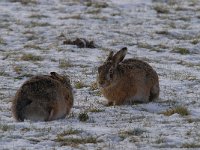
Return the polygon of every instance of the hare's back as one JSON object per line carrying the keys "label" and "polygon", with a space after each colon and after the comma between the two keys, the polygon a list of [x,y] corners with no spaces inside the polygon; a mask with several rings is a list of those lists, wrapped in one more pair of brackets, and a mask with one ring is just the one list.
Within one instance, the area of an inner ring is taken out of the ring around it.
{"label": "hare's back", "polygon": [[157,82],[158,78],[157,72],[147,63],[141,60],[135,59],[127,59],[122,62],[122,63],[130,69],[133,70],[138,69],[136,70],[141,70],[142,72],[145,71],[145,73],[148,78]]}
{"label": "hare's back", "polygon": [[141,69],[139,68],[144,69],[152,70],[153,68],[147,63],[141,60],[135,59],[125,59],[123,62],[123,64],[129,65],[136,68]]}
{"label": "hare's back", "polygon": [[51,99],[56,98],[57,93],[59,88],[59,83],[55,80],[48,76],[35,76],[30,79],[23,84],[20,91],[22,97],[27,97],[32,100],[37,100],[45,98],[46,100],[50,100]]}

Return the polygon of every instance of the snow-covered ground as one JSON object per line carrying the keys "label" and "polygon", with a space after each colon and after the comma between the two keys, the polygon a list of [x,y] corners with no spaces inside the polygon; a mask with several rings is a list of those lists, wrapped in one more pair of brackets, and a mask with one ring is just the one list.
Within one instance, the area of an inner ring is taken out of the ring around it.
{"label": "snow-covered ground", "polygon": [[[114,0],[110,1],[92,0],[88,1],[82,0],[0,0],[0,7],[0,149],[93,149],[125,149],[145,149],[200,148],[200,44],[200,0],[194,0]],[[106,100],[100,93],[95,84],[97,68],[106,57],[110,50],[116,51],[126,45],[128,49],[127,58],[135,57],[151,64],[159,74],[161,91],[159,101],[146,104],[141,104],[106,107]],[[32,75],[41,74],[47,74],[51,71],[55,71],[61,74],[69,74],[74,90],[74,106],[69,116],[65,119],[48,122],[16,122],[12,116],[10,107],[13,96],[22,83]],[[78,48],[73,45],[63,45],[65,38],[74,40],[78,37],[92,40],[99,46],[93,49],[85,48]],[[177,110],[177,108],[185,108],[184,112],[188,111],[189,115],[181,115],[177,113],[172,113],[167,116],[162,113],[168,110]],[[88,114],[89,118],[86,122],[80,122],[79,115],[83,113]]]}

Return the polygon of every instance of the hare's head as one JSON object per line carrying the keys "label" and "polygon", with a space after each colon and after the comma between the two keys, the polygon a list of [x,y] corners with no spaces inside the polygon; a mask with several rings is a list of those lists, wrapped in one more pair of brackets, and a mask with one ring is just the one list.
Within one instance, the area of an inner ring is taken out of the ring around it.
{"label": "hare's head", "polygon": [[55,72],[50,72],[51,76],[51,78],[52,78],[58,81],[66,87],[71,89],[72,88],[71,85],[70,80],[68,76],[62,76]]}
{"label": "hare's head", "polygon": [[98,76],[97,78],[98,84],[100,88],[104,88],[109,86],[116,81],[117,81],[118,77],[118,72],[117,68],[120,62],[122,62],[126,54],[127,50],[127,48],[125,47],[123,48],[114,55],[113,56],[113,51],[111,51],[109,55],[103,64],[104,65],[99,66],[98,69]]}

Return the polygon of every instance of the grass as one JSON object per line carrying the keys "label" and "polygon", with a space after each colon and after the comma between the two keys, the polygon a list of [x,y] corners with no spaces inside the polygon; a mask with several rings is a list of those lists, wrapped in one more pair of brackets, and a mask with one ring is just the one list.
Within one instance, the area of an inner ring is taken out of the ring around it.
{"label": "grass", "polygon": [[39,19],[44,18],[48,18],[48,16],[40,14],[33,14],[28,17],[30,18],[35,18]]}
{"label": "grass", "polygon": [[182,20],[186,22],[188,22],[192,19],[189,17],[181,16],[183,17],[180,17],[177,19]]}
{"label": "grass", "polygon": [[46,22],[31,22],[29,26],[27,26],[31,28],[36,27],[43,27],[50,26],[50,24]]}
{"label": "grass", "polygon": [[160,43],[162,44],[155,45],[159,48],[164,49],[168,49],[169,47],[164,44]]}
{"label": "grass", "polygon": [[82,17],[81,14],[76,14],[74,15],[73,15],[61,17],[59,19],[65,20],[70,19],[75,19],[79,20],[83,18]]}
{"label": "grass", "polygon": [[181,6],[176,6],[175,9],[175,11],[187,11],[189,9]]}
{"label": "grass", "polygon": [[97,8],[107,8],[109,6],[106,2],[96,1],[89,1],[85,3],[87,5],[85,6],[92,7],[90,6]]}
{"label": "grass", "polygon": [[9,74],[4,71],[0,71],[0,76],[9,76]]}
{"label": "grass", "polygon": [[43,49],[39,46],[35,45],[24,45],[24,48],[29,49],[36,49],[41,50]]}
{"label": "grass", "polygon": [[200,148],[200,144],[198,143],[185,143],[180,147],[183,148]]}
{"label": "grass", "polygon": [[14,78],[15,79],[22,79],[26,77],[27,78],[34,76],[31,74],[26,73],[24,74],[23,74]]}
{"label": "grass", "polygon": [[22,66],[13,66],[13,70],[18,74],[21,74],[22,70],[23,72]]}
{"label": "grass", "polygon": [[44,127],[38,127],[32,124],[31,123],[29,128],[26,127],[21,129],[21,131],[26,132],[32,131],[36,132],[40,132],[44,133],[49,132],[47,133],[51,132],[52,128],[53,127],[46,127],[48,126]]}
{"label": "grass", "polygon": [[189,67],[196,67],[200,68],[200,63],[194,63],[181,60],[182,61],[177,62],[177,64],[183,65]]}
{"label": "grass", "polygon": [[22,132],[28,132],[32,129],[29,128],[26,128],[26,127],[19,130]]}
{"label": "grass", "polygon": [[166,139],[163,137],[158,137],[155,142],[157,144],[165,143]]}
{"label": "grass", "polygon": [[188,123],[193,123],[195,121],[193,119],[189,118],[187,120]]}
{"label": "grass", "polygon": [[76,81],[75,83],[75,87],[76,89],[80,89],[84,87],[87,87],[87,85],[81,81]]}
{"label": "grass", "polygon": [[153,9],[154,7],[154,9],[157,13],[161,13],[165,14],[169,13],[169,7],[167,5],[161,4],[158,4],[154,5]]}
{"label": "grass", "polygon": [[35,55],[33,54],[23,54],[21,58],[21,60],[26,61],[41,61],[44,59],[40,56]]}
{"label": "grass", "polygon": [[105,2],[97,2],[93,5],[97,8],[107,8],[109,5]]}
{"label": "grass", "polygon": [[85,112],[83,113],[79,113],[79,117],[78,115],[79,121],[84,122],[86,122],[89,118],[88,114]]}
{"label": "grass", "polygon": [[188,130],[190,131],[187,131],[185,135],[187,136],[187,137],[192,135],[192,130]]}
{"label": "grass", "polygon": [[65,138],[61,136],[57,136],[56,140],[54,141],[61,143],[61,146],[70,146],[74,147],[79,145],[82,144],[86,144],[90,143],[95,144],[98,142],[96,137],[88,136],[90,137],[79,138],[75,138],[71,137]]}
{"label": "grass", "polygon": [[58,61],[54,58],[50,58],[50,61],[52,62],[56,62]]}
{"label": "grass", "polygon": [[92,82],[90,86],[90,90],[92,90],[93,91],[98,89],[98,87],[97,82]]}
{"label": "grass", "polygon": [[30,138],[26,139],[29,140],[31,144],[36,144],[40,142],[41,142],[41,140],[34,138]]}
{"label": "grass", "polygon": [[198,118],[188,118],[185,120],[189,123],[190,123],[197,122],[195,123],[200,122],[200,119]]}
{"label": "grass", "polygon": [[87,12],[85,13],[92,14],[98,14],[102,11],[101,10],[100,8],[95,8],[87,10]]}
{"label": "grass", "polygon": [[183,55],[191,54],[190,53],[190,52],[187,48],[177,47],[173,49],[174,52],[179,53]]}
{"label": "grass", "polygon": [[0,38],[0,44],[4,45],[8,45],[7,44],[4,39]]}
{"label": "grass", "polygon": [[152,49],[152,46],[150,44],[146,43],[138,42],[137,44],[139,48]]}
{"label": "grass", "polygon": [[88,111],[86,112],[94,112],[95,113],[100,112],[104,112],[105,110],[97,108],[91,108],[86,110]]}
{"label": "grass", "polygon": [[76,129],[71,128],[68,130],[66,130],[56,136],[61,136],[72,135],[81,133],[81,131]]}
{"label": "grass", "polygon": [[73,67],[73,65],[71,61],[72,60],[67,59],[69,60],[61,59],[59,61],[59,68],[66,69],[70,67]]}
{"label": "grass", "polygon": [[0,130],[5,131],[3,132],[8,131],[14,128],[10,126],[5,124],[0,124]]}
{"label": "grass", "polygon": [[167,3],[167,4],[172,6],[175,5],[181,5],[181,1],[172,0],[168,0]]}
{"label": "grass", "polygon": [[123,139],[124,139],[130,136],[139,136],[143,134],[145,131],[146,133],[146,130],[139,128],[134,128],[134,129],[126,131],[120,131],[119,133],[119,137]]}
{"label": "grass", "polygon": [[200,40],[196,39],[195,39],[190,42],[194,45],[195,45],[199,43],[200,41]]}
{"label": "grass", "polygon": [[2,60],[5,60],[11,58],[18,58],[19,53],[17,52],[8,52],[2,55],[3,56]]}
{"label": "grass", "polygon": [[161,44],[159,45],[151,45],[147,43],[142,42],[138,42],[137,44],[139,48],[143,48],[151,50],[151,51],[162,52],[161,48],[162,49],[166,49],[167,47],[166,46]]}
{"label": "grass", "polygon": [[[93,19],[98,19],[103,21],[107,21],[109,19],[107,18],[109,17],[105,16],[100,15],[102,16],[99,15],[97,16],[90,17]],[[113,39],[112,45],[115,45],[115,41]]]}
{"label": "grass", "polygon": [[170,116],[176,113],[182,116],[186,116],[190,114],[187,108],[183,106],[175,106],[177,107],[168,110],[164,112],[161,113],[164,114],[166,116]]}
{"label": "grass", "polygon": [[92,94],[95,96],[101,96],[102,95],[101,91],[98,90],[91,93]]}
{"label": "grass", "polygon": [[200,1],[196,0],[189,0],[192,2],[188,5],[193,6],[198,5],[198,2]]}
{"label": "grass", "polygon": [[[27,30],[22,33],[26,36],[26,37],[28,41],[35,40],[39,39],[38,38],[38,37],[35,32],[30,30]],[[41,48],[34,46],[36,45],[28,44],[23,46],[25,47],[23,48],[32,48],[39,49]]]}
{"label": "grass", "polygon": [[19,2],[24,5],[33,4],[37,4],[37,1],[35,0],[11,0],[11,2]]}
{"label": "grass", "polygon": [[[197,77],[192,75],[191,73],[187,72],[173,71],[175,72],[171,71],[170,74],[169,73],[166,77],[171,79],[174,80],[187,80],[192,81],[193,80],[197,80]],[[191,66],[193,64],[190,64],[190,66],[189,65],[188,63],[187,66],[185,63],[184,65],[189,67],[193,67]]]}

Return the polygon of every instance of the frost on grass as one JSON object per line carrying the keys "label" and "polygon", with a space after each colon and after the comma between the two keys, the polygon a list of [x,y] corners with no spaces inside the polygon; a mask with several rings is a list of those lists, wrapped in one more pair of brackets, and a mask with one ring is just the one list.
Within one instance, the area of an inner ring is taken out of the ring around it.
{"label": "frost on grass", "polygon": [[[198,149],[200,141],[199,117],[200,79],[200,43],[199,14],[200,2],[196,0],[141,0],[131,1],[127,0],[121,1],[117,0],[107,1],[93,0],[89,1],[77,0],[0,0],[0,26],[1,30],[0,41],[0,120],[0,144],[2,149],[123,149],[127,149],[194,148]],[[146,104],[140,104],[106,107],[107,100],[102,95],[96,82],[97,67],[103,63],[111,50],[115,52],[124,46],[128,47],[127,58],[137,58],[147,62],[158,72],[160,83],[160,97],[157,101]],[[69,116],[62,120],[47,122],[16,122],[11,113],[11,100],[18,88],[30,77],[37,74],[48,74],[52,70],[69,76],[73,86],[74,96],[74,106]],[[75,45],[67,45],[62,43],[67,39],[74,39],[83,38],[93,42],[99,47],[89,48],[79,48]]]}
{"label": "frost on grass", "polygon": [[23,54],[21,58],[21,60],[26,61],[39,61],[43,60],[41,56],[39,56],[32,54]]}
{"label": "frost on grass", "polygon": [[170,108],[172,109],[167,110],[164,112],[161,113],[165,115],[167,116],[170,116],[176,113],[181,115],[182,116],[186,116],[190,114],[187,108],[182,106],[177,106],[174,108]]}

